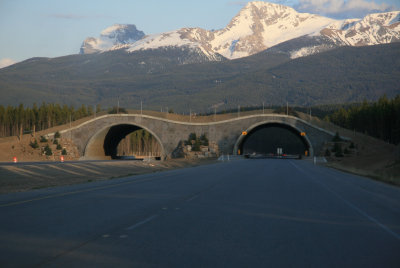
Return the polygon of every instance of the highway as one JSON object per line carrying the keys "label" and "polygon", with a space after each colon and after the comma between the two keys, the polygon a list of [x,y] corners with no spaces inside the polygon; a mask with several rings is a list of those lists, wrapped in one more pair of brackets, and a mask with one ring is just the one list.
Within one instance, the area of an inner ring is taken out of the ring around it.
{"label": "highway", "polygon": [[400,188],[312,164],[304,160],[255,159],[233,161],[79,185],[0,195],[0,267],[225,267],[400,267]]}

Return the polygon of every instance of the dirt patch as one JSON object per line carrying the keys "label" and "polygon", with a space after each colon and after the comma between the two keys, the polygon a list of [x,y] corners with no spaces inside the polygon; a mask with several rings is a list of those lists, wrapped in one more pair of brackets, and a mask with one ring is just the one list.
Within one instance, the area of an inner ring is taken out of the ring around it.
{"label": "dirt patch", "polygon": [[184,160],[154,161],[150,162],[142,161],[107,161],[72,163],[65,162],[63,163],[35,164],[16,165],[4,165],[0,166],[0,194],[25,191],[36,189],[85,183],[96,181],[113,179],[123,177],[169,170],[208,164],[216,163],[216,159],[204,159],[200,160]]}

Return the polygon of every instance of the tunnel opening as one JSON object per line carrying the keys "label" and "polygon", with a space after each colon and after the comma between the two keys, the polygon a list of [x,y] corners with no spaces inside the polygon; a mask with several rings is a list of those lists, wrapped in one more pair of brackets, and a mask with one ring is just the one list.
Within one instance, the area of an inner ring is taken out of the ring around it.
{"label": "tunnel opening", "polygon": [[155,136],[145,129],[134,125],[122,124],[111,127],[108,131],[105,137],[103,146],[105,155],[114,159],[134,159],[153,158],[157,160],[161,160],[162,150],[160,143]]}
{"label": "tunnel opening", "polygon": [[238,154],[249,155],[253,154],[270,155],[282,154],[293,155],[309,155],[310,150],[310,146],[305,138],[301,136],[300,132],[294,128],[288,125],[276,123],[268,123],[256,127],[247,134],[239,145],[238,150]]}

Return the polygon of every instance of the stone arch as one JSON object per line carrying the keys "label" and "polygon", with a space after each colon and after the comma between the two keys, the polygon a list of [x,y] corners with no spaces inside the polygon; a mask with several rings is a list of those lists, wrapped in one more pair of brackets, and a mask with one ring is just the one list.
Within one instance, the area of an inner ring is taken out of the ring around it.
{"label": "stone arch", "polygon": [[140,124],[135,123],[123,122],[119,122],[121,123],[116,123],[105,126],[91,136],[88,141],[83,151],[83,158],[89,160],[97,160],[110,159],[115,155],[116,151],[116,147],[121,140],[127,135],[133,131],[143,129],[147,131],[156,139],[159,144],[161,148],[161,159],[165,159],[166,154],[165,150],[164,145],[158,135],[148,128]]}
{"label": "stone arch", "polygon": [[300,139],[303,140],[304,144],[306,144],[309,150],[309,156],[313,156],[314,154],[314,150],[311,142],[307,135],[305,136],[300,136],[300,133],[304,132],[304,130],[295,125],[288,122],[284,122],[276,120],[269,120],[267,121],[259,122],[252,125],[245,130],[246,131],[247,135],[240,135],[236,142],[235,142],[233,154],[236,155],[238,154],[244,143],[248,137],[249,134],[250,135],[254,132],[261,128],[261,127],[269,125],[282,126],[282,128],[285,128],[295,133],[298,133]]}

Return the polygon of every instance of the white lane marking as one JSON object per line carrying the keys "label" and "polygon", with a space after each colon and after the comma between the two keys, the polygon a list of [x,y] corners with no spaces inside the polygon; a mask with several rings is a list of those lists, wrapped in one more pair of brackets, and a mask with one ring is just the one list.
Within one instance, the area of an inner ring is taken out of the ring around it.
{"label": "white lane marking", "polygon": [[128,230],[132,230],[144,224],[145,224],[150,221],[158,217],[158,215],[156,214],[146,219],[131,226],[125,229]]}
{"label": "white lane marking", "polygon": [[[331,193],[341,200],[349,207],[357,211],[357,212],[365,217],[374,223],[397,239],[400,240],[400,235],[396,233],[373,217],[343,197],[331,189],[325,184],[322,182],[318,180],[313,179],[303,170],[295,164],[290,161],[288,162],[292,165],[302,173],[312,180],[314,182],[318,184]],[[329,174],[327,175],[334,176],[330,174]]]}

